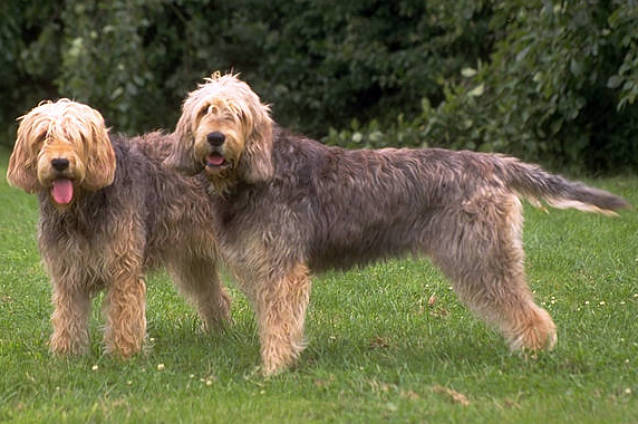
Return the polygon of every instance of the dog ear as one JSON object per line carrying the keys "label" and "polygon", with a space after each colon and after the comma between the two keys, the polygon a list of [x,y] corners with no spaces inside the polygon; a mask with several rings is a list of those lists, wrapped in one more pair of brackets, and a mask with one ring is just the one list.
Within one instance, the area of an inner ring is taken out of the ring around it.
{"label": "dog ear", "polygon": [[172,151],[163,162],[164,166],[170,168],[187,175],[195,175],[197,172],[193,155],[194,138],[192,130],[191,119],[191,112],[185,103],[182,114],[176,126],[173,136]]}
{"label": "dog ear", "polygon": [[249,128],[252,127],[252,131],[248,134],[245,149],[240,159],[240,169],[244,180],[249,183],[255,183],[267,181],[272,178],[274,171],[274,167],[272,162],[273,130],[273,124],[268,112],[268,107],[260,104],[249,114],[253,119],[253,123],[246,123]]}
{"label": "dog ear", "polygon": [[87,147],[86,168],[86,175],[81,186],[90,191],[96,191],[111,184],[114,180],[116,165],[116,160],[114,151],[105,125],[103,119],[100,114],[90,121],[86,143]]}
{"label": "dog ear", "polygon": [[13,151],[10,157],[7,175],[7,181],[13,186],[20,188],[29,193],[33,193],[39,190],[40,186],[37,177],[37,150],[34,145],[38,140],[39,135],[35,133],[24,120],[19,126]]}

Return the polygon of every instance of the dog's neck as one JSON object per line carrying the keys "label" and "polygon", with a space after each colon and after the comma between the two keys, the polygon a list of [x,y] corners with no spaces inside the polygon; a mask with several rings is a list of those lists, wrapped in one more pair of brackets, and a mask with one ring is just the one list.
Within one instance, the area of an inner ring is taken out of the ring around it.
{"label": "dog's neck", "polygon": [[237,197],[237,195],[254,186],[237,177],[236,177],[231,179],[222,179],[208,178],[208,191],[209,195],[227,200],[232,200]]}
{"label": "dog's neck", "polygon": [[228,180],[208,179],[208,191],[210,195],[217,196],[224,198],[232,197],[233,193],[236,191],[237,185],[237,181],[235,180],[230,181]]}

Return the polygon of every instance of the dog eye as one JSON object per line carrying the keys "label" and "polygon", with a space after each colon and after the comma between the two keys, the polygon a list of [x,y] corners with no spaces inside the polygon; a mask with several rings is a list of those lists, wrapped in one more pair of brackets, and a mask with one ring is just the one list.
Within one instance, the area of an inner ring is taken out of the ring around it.
{"label": "dog eye", "polygon": [[209,110],[209,106],[204,106],[204,107],[200,109],[198,113],[198,117],[200,118],[207,114],[208,110]]}
{"label": "dog eye", "polygon": [[42,145],[45,141],[47,137],[46,136],[46,132],[44,132],[36,136],[35,140],[35,144],[38,145]]}

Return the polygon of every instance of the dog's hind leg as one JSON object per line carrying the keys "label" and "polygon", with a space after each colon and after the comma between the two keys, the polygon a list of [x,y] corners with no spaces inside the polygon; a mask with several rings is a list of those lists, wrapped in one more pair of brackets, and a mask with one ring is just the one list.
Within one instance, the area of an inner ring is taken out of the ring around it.
{"label": "dog's hind leg", "polygon": [[262,363],[264,375],[272,375],[283,370],[294,362],[305,347],[303,334],[306,311],[309,301],[311,285],[307,267],[299,263],[284,276],[276,281],[266,281],[256,282],[259,286],[254,287],[254,290],[247,290],[255,306],[259,329]]}
{"label": "dog's hind leg", "polygon": [[171,261],[168,267],[170,273],[179,289],[191,303],[195,306],[202,321],[202,326],[205,331],[216,330],[222,330],[230,320],[230,308],[231,300],[222,284],[216,264],[212,259],[188,257]]}
{"label": "dog's hind leg", "polygon": [[477,199],[463,204],[461,213],[445,215],[440,218],[443,231],[439,235],[441,242],[432,254],[434,260],[451,279],[455,290],[460,298],[472,311],[500,329],[513,349],[523,349],[538,350],[553,347],[556,341],[556,327],[547,311],[536,305],[525,280],[524,267],[524,255],[521,236],[522,223],[521,204],[514,195],[502,195]]}

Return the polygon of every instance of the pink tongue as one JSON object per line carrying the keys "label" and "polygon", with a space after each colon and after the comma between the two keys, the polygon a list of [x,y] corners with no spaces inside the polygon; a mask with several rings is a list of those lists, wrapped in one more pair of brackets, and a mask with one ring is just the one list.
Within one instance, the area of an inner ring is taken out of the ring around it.
{"label": "pink tongue", "polygon": [[224,158],[221,156],[216,154],[212,154],[207,156],[207,163],[211,164],[215,166],[219,166],[220,165],[224,162]]}
{"label": "pink tongue", "polygon": [[71,180],[65,179],[54,180],[52,188],[51,193],[55,202],[59,204],[68,204],[72,200],[73,194],[73,185]]}

